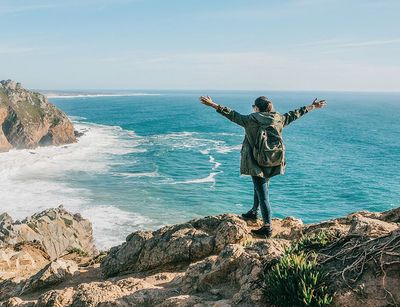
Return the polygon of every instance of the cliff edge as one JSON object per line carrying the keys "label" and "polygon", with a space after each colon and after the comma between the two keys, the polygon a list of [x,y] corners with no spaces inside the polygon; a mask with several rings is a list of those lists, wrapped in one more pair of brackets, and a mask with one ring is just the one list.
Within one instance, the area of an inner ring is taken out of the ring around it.
{"label": "cliff edge", "polygon": [[56,108],[53,104],[49,103],[46,97],[42,94],[24,89],[21,84],[10,80],[0,81],[0,152],[5,152],[12,148],[20,149],[29,148],[34,148],[38,146],[55,145],[66,144],[76,142],[76,138],[72,124],[65,113]]}
{"label": "cliff edge", "polygon": [[[188,306],[331,306],[399,306],[400,299],[400,207],[384,212],[360,211],[338,218],[311,224],[304,224],[301,220],[291,217],[272,219],[274,232],[271,238],[254,237],[250,230],[260,227],[261,221],[246,221],[236,214],[224,214],[195,219],[179,224],[165,226],[153,231],[140,230],[130,234],[122,244],[102,253],[95,253],[89,236],[84,236],[85,230],[91,235],[89,222],[60,208],[46,210],[21,222],[12,222],[9,216],[3,213],[0,218],[0,228],[3,233],[3,243],[0,247],[0,306],[155,306],[159,307]],[[63,242],[61,248],[53,248],[53,244],[59,244],[57,237]],[[37,234],[28,235],[32,230],[21,231],[25,226],[29,227]],[[62,252],[68,246],[73,247],[68,253]],[[44,235],[54,238],[46,241]]]}

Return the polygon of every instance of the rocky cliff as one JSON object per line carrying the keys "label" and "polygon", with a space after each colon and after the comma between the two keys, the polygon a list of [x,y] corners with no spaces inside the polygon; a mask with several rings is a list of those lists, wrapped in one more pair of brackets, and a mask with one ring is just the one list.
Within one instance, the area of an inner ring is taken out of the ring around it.
{"label": "rocky cliff", "polygon": [[[358,212],[339,218],[312,224],[303,224],[301,220],[290,217],[272,220],[274,232],[272,238],[254,237],[249,230],[260,227],[261,221],[249,222],[234,214],[224,214],[196,219],[180,224],[166,226],[154,231],[137,231],[128,236],[125,242],[103,254],[89,254],[93,252],[91,244],[75,245],[80,238],[87,242],[79,227],[88,228],[80,217],[73,223],[68,222],[56,232],[62,238],[62,231],[67,231],[67,237],[76,237],[72,245],[79,247],[52,258],[49,253],[49,246],[37,241],[31,242],[29,236],[14,241],[16,230],[4,225],[11,225],[8,215],[2,215],[1,228],[10,230],[8,243],[0,248],[0,272],[3,280],[0,284],[0,306],[210,306],[386,306],[397,306],[400,302],[400,207],[382,213]],[[66,217],[70,220],[75,216],[60,209],[52,209],[25,220],[23,224],[42,219],[49,229]],[[297,298],[297,290],[308,302],[319,293],[325,294],[311,304],[294,304],[289,300]],[[293,287],[293,279],[297,274],[302,282],[302,288]],[[42,227],[35,222],[33,228],[43,235]],[[317,285],[323,271],[325,275],[323,284]],[[18,280],[9,272],[20,271]],[[278,297],[289,290],[289,295]],[[85,251],[81,250],[85,245],[90,247]]]}
{"label": "rocky cliff", "polygon": [[75,142],[76,140],[72,123],[64,113],[47,101],[46,97],[39,93],[30,91],[23,88],[20,84],[10,80],[0,81],[0,152],[8,151],[12,147],[19,149],[26,148],[33,148],[42,145],[60,145]]}

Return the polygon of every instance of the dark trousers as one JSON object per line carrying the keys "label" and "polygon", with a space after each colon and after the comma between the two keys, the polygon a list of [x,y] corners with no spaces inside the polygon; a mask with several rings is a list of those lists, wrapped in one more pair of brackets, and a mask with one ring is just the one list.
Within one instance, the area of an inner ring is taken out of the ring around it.
{"label": "dark trousers", "polygon": [[255,176],[251,176],[253,181],[254,189],[254,202],[252,210],[257,213],[259,207],[260,207],[263,220],[265,224],[271,224],[271,208],[269,200],[269,186],[270,180],[262,177]]}

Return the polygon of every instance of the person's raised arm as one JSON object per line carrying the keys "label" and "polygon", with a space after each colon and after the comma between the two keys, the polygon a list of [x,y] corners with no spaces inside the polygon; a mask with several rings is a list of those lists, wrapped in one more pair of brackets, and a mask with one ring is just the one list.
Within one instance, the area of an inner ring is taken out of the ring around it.
{"label": "person's raised arm", "polygon": [[293,110],[288,112],[283,115],[284,117],[284,126],[288,125],[295,120],[312,110],[321,108],[325,106],[327,101],[323,100],[319,100],[315,98],[312,104],[308,105],[309,106],[304,106],[298,109]]}
{"label": "person's raised arm", "polygon": [[209,106],[213,108],[219,113],[230,120],[231,121],[243,127],[244,127],[248,124],[249,119],[248,115],[243,115],[229,108],[218,104],[214,102],[210,96],[201,96],[200,99],[201,103],[207,106]]}

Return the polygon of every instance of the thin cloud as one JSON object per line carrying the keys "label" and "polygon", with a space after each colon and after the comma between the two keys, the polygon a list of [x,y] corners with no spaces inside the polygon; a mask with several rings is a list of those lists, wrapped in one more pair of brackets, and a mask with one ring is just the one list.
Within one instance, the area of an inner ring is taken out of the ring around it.
{"label": "thin cloud", "polygon": [[400,38],[393,38],[395,39],[375,40],[362,41],[356,42],[352,42],[344,41],[336,39],[330,39],[313,42],[303,43],[293,45],[296,47],[311,47],[315,48],[316,47],[334,49],[350,48],[365,47],[370,47],[386,45],[400,45]]}
{"label": "thin cloud", "polygon": [[349,43],[340,45],[338,46],[342,47],[354,47],[373,46],[385,45],[396,44],[400,44],[400,39],[391,39],[389,40],[375,40],[360,42]]}
{"label": "thin cloud", "polygon": [[0,14],[18,13],[21,12],[28,11],[43,10],[58,7],[60,6],[56,4],[47,3],[43,3],[41,4],[32,4],[24,5],[6,4],[0,5]]}
{"label": "thin cloud", "polygon": [[34,4],[30,3],[18,3],[12,2],[0,4],[0,14],[20,13],[21,12],[30,11],[45,10],[65,7],[78,6],[92,6],[99,9],[104,9],[110,6],[117,5],[139,1],[140,0],[70,0],[68,1],[59,2],[51,1],[38,1]]}
{"label": "thin cloud", "polygon": [[32,53],[31,52],[40,50],[40,48],[26,47],[0,47],[0,54],[4,55],[11,54]]}

